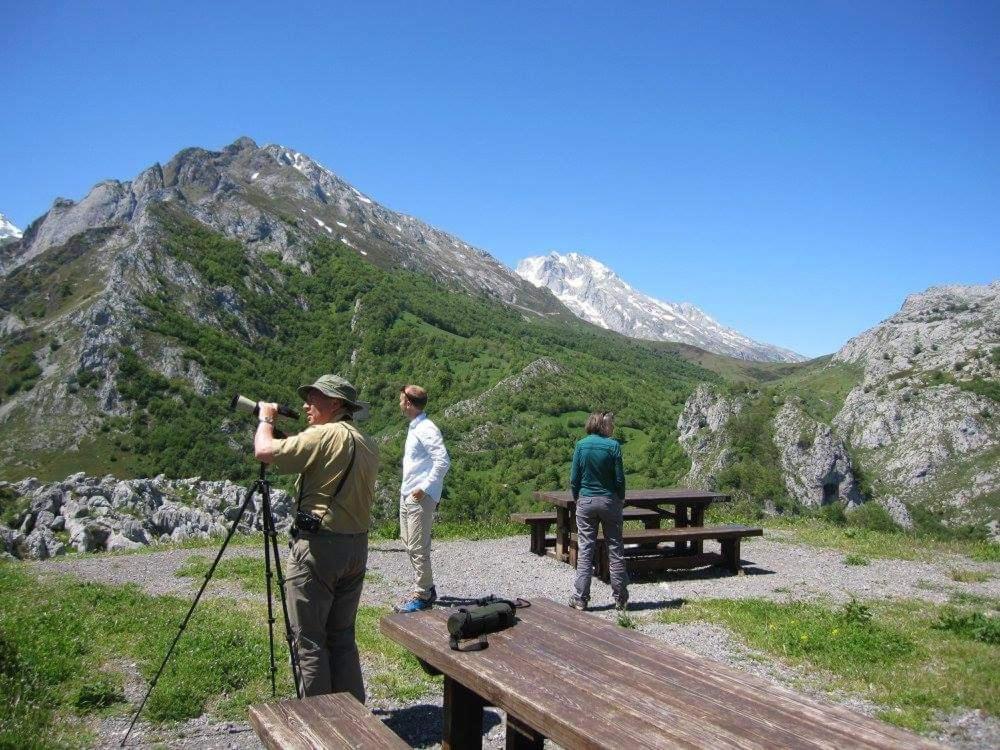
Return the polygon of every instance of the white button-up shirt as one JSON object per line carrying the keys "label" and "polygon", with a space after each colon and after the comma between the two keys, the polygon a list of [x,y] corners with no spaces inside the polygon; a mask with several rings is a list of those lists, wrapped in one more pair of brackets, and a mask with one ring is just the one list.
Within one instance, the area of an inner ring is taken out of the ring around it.
{"label": "white button-up shirt", "polygon": [[420,488],[436,501],[440,501],[444,478],[450,467],[450,459],[444,444],[441,430],[422,412],[410,422],[404,449],[401,496],[406,497]]}

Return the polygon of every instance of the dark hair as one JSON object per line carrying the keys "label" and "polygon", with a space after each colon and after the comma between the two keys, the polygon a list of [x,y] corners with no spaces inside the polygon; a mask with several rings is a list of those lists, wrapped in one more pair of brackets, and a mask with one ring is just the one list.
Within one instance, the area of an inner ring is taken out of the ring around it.
{"label": "dark hair", "polygon": [[422,387],[411,384],[403,386],[400,390],[408,401],[418,408],[422,409],[426,406],[428,399],[427,391]]}
{"label": "dark hair", "polygon": [[585,425],[585,430],[587,434],[599,434],[607,437],[610,431],[606,428],[613,422],[614,416],[613,412],[602,411],[590,413]]}

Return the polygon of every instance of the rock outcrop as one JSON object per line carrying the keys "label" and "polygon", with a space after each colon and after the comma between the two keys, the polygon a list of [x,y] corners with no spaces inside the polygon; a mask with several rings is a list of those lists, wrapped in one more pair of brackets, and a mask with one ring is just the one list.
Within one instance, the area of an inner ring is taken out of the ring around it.
{"label": "rock outcrop", "polygon": [[[63,554],[69,549],[81,552],[128,550],[153,544],[206,538],[224,535],[238,515],[245,496],[246,488],[227,481],[204,481],[198,479],[169,480],[162,476],[151,479],[119,480],[111,476],[96,478],[77,473],[60,482],[46,484],[32,478],[15,483],[0,482],[0,487],[21,500],[25,506],[13,529],[0,524],[0,553],[23,559],[43,559]],[[285,492],[272,488],[271,499],[276,528],[287,531],[293,500]],[[258,496],[241,519],[237,532],[248,533],[263,528]]]}
{"label": "rock outcrop", "polygon": [[[823,504],[839,497],[850,509],[862,501],[855,462],[860,462],[873,499],[886,508],[899,525],[910,526],[917,508],[947,525],[976,525],[994,535],[1000,523],[1000,408],[997,398],[1000,370],[1000,281],[988,285],[936,287],[909,297],[898,314],[849,341],[833,358],[833,363],[850,363],[864,373],[828,425],[810,418],[790,396],[774,418],[774,439],[781,452],[782,471],[789,495],[805,505]],[[700,388],[689,398],[678,424],[682,444],[692,460],[691,482],[710,487],[713,476],[726,465],[726,424],[738,406],[707,388]]]}

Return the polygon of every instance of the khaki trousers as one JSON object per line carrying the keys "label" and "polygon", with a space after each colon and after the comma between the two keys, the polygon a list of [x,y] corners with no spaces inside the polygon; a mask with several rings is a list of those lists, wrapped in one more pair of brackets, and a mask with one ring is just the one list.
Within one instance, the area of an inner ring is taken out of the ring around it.
{"label": "khaki trousers", "polygon": [[361,702],[365,702],[365,693],[355,635],[355,622],[362,591],[368,551],[368,534],[301,533],[292,546],[288,560],[285,583],[285,592],[294,639],[298,654],[304,696],[310,696],[336,692],[349,692]]}
{"label": "khaki trousers", "polygon": [[414,592],[418,598],[429,598],[431,589],[434,585],[431,563],[431,545],[433,516],[437,503],[429,496],[425,495],[419,502],[408,496],[400,496],[400,530],[402,543],[408,554],[414,577]]}

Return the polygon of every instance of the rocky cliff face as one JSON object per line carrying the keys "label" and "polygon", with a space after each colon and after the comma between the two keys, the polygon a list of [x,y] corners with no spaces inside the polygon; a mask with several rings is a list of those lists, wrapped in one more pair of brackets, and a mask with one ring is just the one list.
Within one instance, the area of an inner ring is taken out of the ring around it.
{"label": "rocky cliff face", "polygon": [[880,325],[850,340],[833,358],[862,366],[865,380],[850,393],[833,427],[847,439],[877,480],[879,494],[890,508],[916,504],[944,518],[972,523],[984,516],[996,521],[1000,497],[1000,423],[997,399],[1000,364],[1000,281],[989,285],[936,287],[908,297],[900,312]]}
{"label": "rocky cliff face", "polygon": [[[937,287],[909,297],[898,314],[849,341],[833,358],[833,363],[849,363],[862,371],[862,379],[848,394],[828,426],[806,415],[797,397],[787,394],[773,421],[774,441],[781,453],[781,467],[789,495],[806,505],[821,505],[839,497],[850,509],[862,501],[857,461],[870,483],[870,493],[902,526],[912,526],[914,513],[929,514],[946,525],[987,525],[995,535],[1000,521],[1000,433],[998,372],[1000,368],[1000,281],[989,285]],[[691,396],[678,423],[682,444],[692,459],[691,481],[705,487],[725,464],[728,420],[741,409],[740,402],[704,387]]]}
{"label": "rocky cliff face", "polygon": [[803,361],[803,357],[788,350],[755,341],[732,329],[723,326],[692,304],[660,301],[635,290],[606,266],[591,258],[575,253],[561,254],[553,252],[546,256],[526,258],[519,263],[516,273],[536,286],[550,289],[567,307],[584,320],[628,336],[659,341],[674,341],[690,344],[711,352],[746,360],[791,362]]}

